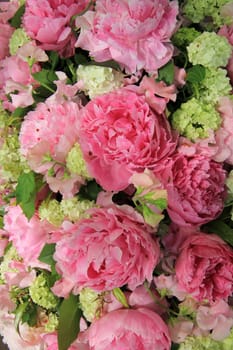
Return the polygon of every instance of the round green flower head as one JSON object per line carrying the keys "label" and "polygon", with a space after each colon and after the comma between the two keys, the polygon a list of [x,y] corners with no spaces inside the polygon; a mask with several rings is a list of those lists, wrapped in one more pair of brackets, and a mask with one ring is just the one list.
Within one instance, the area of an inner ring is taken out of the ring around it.
{"label": "round green flower head", "polygon": [[180,350],[223,350],[221,343],[214,340],[209,337],[192,337],[192,336],[185,338],[184,342],[180,344],[179,349]]}
{"label": "round green flower head", "polygon": [[59,227],[62,223],[64,220],[64,215],[59,202],[57,200],[53,199],[51,200],[46,200],[42,202],[39,208],[39,215],[42,220],[46,220],[52,224]]}
{"label": "round green flower head", "polygon": [[221,14],[221,12],[222,6],[226,4],[231,2],[233,0],[186,0],[185,3],[183,10],[184,15],[190,20],[194,23],[199,23],[205,19],[207,17],[212,19],[212,23],[217,27],[219,27],[224,24],[228,24],[228,19],[224,18]]}
{"label": "round green flower head", "polygon": [[68,170],[73,174],[77,174],[84,177],[85,178],[90,179],[90,177],[87,170],[85,161],[84,161],[82,152],[78,143],[76,143],[69,152],[67,157],[66,160],[66,165]]}
{"label": "round green flower head", "polygon": [[217,35],[215,32],[204,32],[196,38],[187,48],[189,60],[193,65],[199,64],[211,69],[212,68],[214,69],[220,67],[225,67],[227,64],[232,52],[232,48],[228,41],[225,37]]}
{"label": "round green flower head", "polygon": [[13,33],[10,39],[9,44],[10,53],[11,55],[15,55],[20,47],[24,45],[26,43],[30,41],[30,38],[29,38],[23,28],[17,28]]}
{"label": "round green flower head", "polygon": [[48,319],[46,323],[45,324],[45,331],[48,332],[55,332],[53,331],[57,330],[59,322],[58,316],[54,313],[53,312],[49,312],[48,317]]}
{"label": "round green flower head", "polygon": [[199,32],[195,29],[191,27],[182,27],[176,32],[172,38],[172,41],[174,45],[180,48],[185,48],[197,38],[201,33]]}
{"label": "round green flower head", "polygon": [[205,74],[205,78],[200,82],[199,91],[200,95],[200,99],[208,103],[216,104],[218,101],[220,97],[229,95],[232,88],[230,83],[230,79],[227,76],[227,72],[226,70],[221,68],[215,69],[207,69],[206,67]]}
{"label": "round green flower head", "polygon": [[56,307],[58,303],[58,299],[51,291],[48,285],[46,277],[44,273],[40,273],[42,274],[38,275],[29,288],[29,293],[34,303],[46,309],[52,309]]}
{"label": "round green flower head", "polygon": [[86,319],[90,322],[99,317],[101,312],[103,299],[101,295],[89,288],[83,288],[80,293],[79,298],[81,308]]}
{"label": "round green flower head", "polygon": [[74,197],[70,199],[62,199],[61,204],[60,202],[61,209],[65,218],[73,222],[76,222],[82,218],[87,217],[87,210],[93,207],[96,204],[92,201],[86,200],[80,200],[76,197]]}
{"label": "round green flower head", "polygon": [[194,141],[200,138],[205,138],[209,136],[209,129],[217,130],[220,125],[221,121],[221,117],[212,104],[209,104],[196,99],[197,98],[193,98],[188,101],[182,104],[180,108],[174,112],[172,119],[172,126],[182,135]]}

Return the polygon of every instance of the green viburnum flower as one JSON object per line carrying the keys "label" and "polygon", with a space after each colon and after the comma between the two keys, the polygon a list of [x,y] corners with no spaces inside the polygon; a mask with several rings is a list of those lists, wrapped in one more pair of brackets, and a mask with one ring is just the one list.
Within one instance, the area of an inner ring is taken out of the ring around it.
{"label": "green viburnum flower", "polygon": [[228,41],[225,37],[217,35],[215,32],[204,32],[198,36],[187,48],[189,60],[193,65],[199,64],[211,69],[212,68],[214,69],[220,67],[225,67],[227,64],[232,52],[232,48]]}
{"label": "green viburnum flower", "polygon": [[191,140],[195,141],[197,139],[201,138],[205,138],[209,136],[209,129],[217,130],[221,123],[221,117],[212,104],[209,104],[196,99],[197,98],[193,98],[188,101],[182,104],[180,108],[174,112],[172,119],[172,125],[181,135],[185,136]]}
{"label": "green viburnum flower", "polygon": [[183,10],[184,15],[190,19],[193,23],[199,23],[205,19],[207,17],[212,18],[212,20],[213,24],[217,27],[219,27],[224,24],[228,24],[229,20],[229,18],[224,18],[221,14],[221,10],[223,6],[224,5],[228,3],[232,2],[232,0],[186,0]]}
{"label": "green viburnum flower", "polygon": [[223,350],[223,349],[220,342],[215,341],[209,337],[195,337],[189,336],[191,337],[187,337],[184,342],[180,344],[179,349],[180,350]]}
{"label": "green viburnum flower", "polygon": [[53,199],[51,200],[46,200],[42,202],[39,208],[39,215],[42,220],[46,220],[52,224],[59,227],[62,223],[64,220],[64,215],[59,202],[57,200]]}
{"label": "green viburnum flower", "polygon": [[205,74],[205,78],[200,82],[199,87],[200,99],[204,101],[205,102],[214,104],[217,103],[220,97],[229,95],[232,88],[230,83],[230,79],[227,76],[227,72],[226,70],[221,68],[215,69],[207,69],[206,67]]}
{"label": "green viburnum flower", "polygon": [[58,327],[59,321],[58,316],[54,313],[50,312],[48,315],[48,320],[46,324],[45,325],[45,331],[48,332],[54,332]]}
{"label": "green viburnum flower", "polygon": [[11,246],[6,252],[3,257],[3,259],[0,265],[0,285],[1,283],[4,284],[5,282],[5,278],[4,274],[7,272],[17,272],[17,270],[9,267],[9,263],[10,263],[13,261],[20,261],[21,259],[18,254],[14,246]]}
{"label": "green viburnum flower", "polygon": [[46,309],[52,309],[56,307],[58,303],[58,299],[51,291],[48,285],[46,277],[44,273],[40,273],[42,274],[38,275],[29,288],[29,293],[34,303]]}
{"label": "green viburnum flower", "polygon": [[90,179],[90,177],[87,170],[85,161],[84,161],[82,152],[80,147],[78,143],[76,143],[69,152],[66,159],[66,165],[71,174],[77,174],[85,178]]}
{"label": "green viburnum flower", "polygon": [[83,288],[80,293],[79,298],[81,308],[86,319],[91,323],[94,319],[99,317],[102,308],[103,298],[100,294],[96,292],[89,288]]}
{"label": "green viburnum flower", "polygon": [[84,200],[80,200],[76,197],[69,199],[62,199],[61,204],[60,202],[61,208],[61,209],[65,217],[69,220],[75,222],[83,218],[88,216],[86,212],[89,209],[95,206],[95,205],[94,201]]}
{"label": "green viburnum flower", "polygon": [[181,48],[185,48],[195,40],[201,33],[196,30],[197,29],[186,27],[182,27],[176,32],[172,38],[172,41],[174,45]]}
{"label": "green viburnum flower", "polygon": [[83,90],[91,99],[96,96],[115,90],[123,85],[123,74],[109,67],[104,67],[93,65],[86,65],[88,66],[79,65],[77,72],[77,79],[84,81],[84,86]]}
{"label": "green viburnum flower", "polygon": [[30,41],[30,38],[29,38],[23,28],[17,28],[13,33],[9,41],[9,45],[10,53],[11,55],[15,55],[20,47],[24,45],[26,43]]}

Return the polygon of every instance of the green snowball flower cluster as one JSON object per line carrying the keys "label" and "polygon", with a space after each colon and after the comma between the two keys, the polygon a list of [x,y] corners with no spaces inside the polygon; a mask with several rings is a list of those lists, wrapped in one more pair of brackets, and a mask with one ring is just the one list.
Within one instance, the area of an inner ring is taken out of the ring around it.
{"label": "green snowball flower cluster", "polygon": [[56,307],[58,303],[58,298],[51,292],[49,287],[47,281],[46,277],[44,273],[40,273],[35,279],[32,283],[29,288],[29,293],[31,298],[34,303],[46,309],[52,309]]}
{"label": "green snowball flower cluster", "polygon": [[201,33],[199,32],[195,29],[191,27],[182,27],[173,35],[172,40],[173,44],[179,48],[185,48],[197,38]]}
{"label": "green snowball flower cluster", "polygon": [[9,41],[9,47],[10,53],[11,55],[15,55],[20,47],[24,45],[26,43],[30,41],[30,39],[24,30],[25,29],[19,28],[13,32],[13,33]]}
{"label": "green snowball flower cluster", "polygon": [[207,68],[214,69],[221,67],[225,67],[227,64],[232,52],[232,48],[228,41],[225,37],[217,35],[215,32],[204,32],[196,38],[187,48],[188,53],[189,61],[194,65],[200,64]]}
{"label": "green snowball flower cluster", "polygon": [[199,23],[208,17],[212,18],[213,23],[218,27],[219,27],[223,24],[228,23],[228,19],[226,19],[222,16],[221,15],[221,10],[222,6],[226,4],[231,2],[233,0],[186,0],[183,10],[185,16],[194,23]]}
{"label": "green snowball flower cluster", "polygon": [[81,291],[79,296],[80,306],[86,319],[90,322],[92,322],[92,321],[100,316],[99,313],[101,312],[103,299],[101,295],[89,288],[83,288]]}
{"label": "green snowball flower cluster", "polygon": [[82,152],[80,147],[78,143],[76,143],[69,152],[66,159],[66,165],[68,170],[73,174],[77,174],[87,179],[90,179],[90,177],[87,170],[85,161],[84,161]]}
{"label": "green snowball flower cluster", "polygon": [[199,87],[200,99],[208,103],[216,104],[221,96],[226,96],[230,94],[231,88],[230,80],[227,76],[227,72],[225,69],[219,68],[217,69],[206,69],[205,72],[205,77],[200,83]]}
{"label": "green snowball flower cluster", "polygon": [[51,200],[46,200],[42,202],[39,208],[39,215],[42,220],[46,220],[52,224],[58,227],[61,225],[64,220],[64,214],[60,206],[60,204],[57,200],[53,199]]}
{"label": "green snowball flower cluster", "polygon": [[10,246],[8,250],[5,253],[2,261],[0,265],[0,284],[4,284],[5,282],[5,273],[10,272],[17,272],[17,270],[9,267],[9,264],[13,261],[19,261],[21,260],[14,246]]}
{"label": "green snowball flower cluster", "polygon": [[173,127],[178,130],[179,133],[194,141],[200,138],[205,138],[209,136],[209,129],[217,130],[220,125],[221,121],[220,115],[215,109],[213,105],[201,101],[195,98],[193,98],[188,101],[182,104],[180,108],[176,110],[173,115],[172,122]]}
{"label": "green snowball flower cluster", "polygon": [[54,332],[58,327],[59,322],[58,317],[55,313],[51,312],[49,312],[48,316],[48,320],[45,325],[44,328],[46,333],[47,332]]}

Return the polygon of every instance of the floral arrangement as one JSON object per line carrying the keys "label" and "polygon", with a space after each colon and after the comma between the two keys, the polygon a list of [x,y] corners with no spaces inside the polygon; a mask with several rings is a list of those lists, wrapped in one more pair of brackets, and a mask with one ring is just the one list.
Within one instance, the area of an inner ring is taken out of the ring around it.
{"label": "floral arrangement", "polygon": [[233,2],[229,0],[27,0],[14,0],[0,3],[0,232],[0,334],[10,350],[134,350],[231,350],[233,341],[233,49]]}

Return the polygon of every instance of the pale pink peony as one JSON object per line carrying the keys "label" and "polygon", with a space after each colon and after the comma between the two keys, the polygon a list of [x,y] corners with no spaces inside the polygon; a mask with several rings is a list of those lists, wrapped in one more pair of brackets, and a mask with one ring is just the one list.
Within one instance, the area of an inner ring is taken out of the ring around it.
{"label": "pale pink peony", "polygon": [[173,158],[173,163],[171,167],[170,182],[165,185],[168,195],[168,214],[173,222],[180,226],[199,226],[216,218],[221,212],[224,206],[224,200],[226,195],[225,186],[226,173],[223,169],[223,166],[207,157],[197,154],[190,157],[184,155],[180,153],[175,155]]}
{"label": "pale pink peony", "polygon": [[124,350],[122,349],[133,350],[137,349],[144,350],[170,350],[171,342],[167,326],[159,315],[148,309],[144,308],[140,308],[136,310],[130,309],[116,310],[109,313],[92,323],[89,330],[89,340],[90,350]]}
{"label": "pale pink peony", "polygon": [[9,241],[12,242],[18,253],[24,260],[25,264],[29,266],[36,266],[47,267],[47,265],[42,263],[38,261],[39,254],[44,246],[49,240],[49,233],[51,233],[52,225],[45,221],[41,221],[35,214],[29,221],[24,214],[20,206],[14,206],[7,208],[7,212],[4,217],[4,228],[9,235]]}
{"label": "pale pink peony", "polygon": [[0,60],[4,58],[9,55],[9,40],[14,30],[8,23],[1,23],[0,21],[0,43],[1,41],[0,50]]}
{"label": "pale pink peony", "polygon": [[146,167],[156,173],[162,173],[166,166],[162,162],[167,160],[169,155],[173,153],[176,147],[176,137],[172,133],[170,126],[165,115],[158,113],[150,108],[143,95],[139,95],[127,88],[123,88],[116,91],[99,96],[92,100],[83,108],[81,112],[79,136],[80,136],[80,143],[89,172],[104,189],[111,191],[118,191],[126,188],[129,184],[130,178],[134,172],[143,172]]}
{"label": "pale pink peony", "polygon": [[55,192],[59,191],[67,197],[74,195],[80,186],[84,182],[81,176],[76,175],[67,177],[65,173],[66,167],[66,158],[69,152],[78,139],[77,122],[79,118],[80,108],[78,104],[71,101],[67,101],[60,104],[56,103],[42,103],[38,104],[35,110],[28,113],[25,117],[21,127],[19,139],[20,138],[21,152],[26,158],[32,170],[39,173],[43,174],[51,189]]}
{"label": "pale pink peony", "polygon": [[173,47],[170,42],[170,38],[172,35],[176,25],[176,17],[178,13],[178,5],[177,1],[160,0],[140,0],[127,2],[123,0],[97,0],[96,3],[95,11],[88,11],[82,16],[76,18],[76,27],[81,28],[81,32],[75,46],[89,51],[91,56],[98,62],[101,62],[113,59],[121,65],[125,69],[127,73],[133,73],[138,70],[144,69],[149,72],[155,71],[169,61],[173,54]]}
{"label": "pale pink peony", "polygon": [[180,252],[175,265],[176,276],[179,286],[185,290],[197,300],[200,301],[207,300],[211,303],[221,299],[226,300],[233,292],[233,250],[220,238],[216,235],[212,234],[206,234],[200,232],[186,239],[180,250]]}
{"label": "pale pink peony", "polygon": [[[25,107],[33,104],[34,100],[32,96],[32,87],[38,85],[35,81],[31,74],[40,71],[40,66],[36,63],[30,68],[28,63],[21,59],[18,55],[13,56],[7,57],[0,62],[0,97],[3,101],[3,107],[12,111],[16,108],[21,107]],[[7,97],[8,93],[12,101],[8,100]]]}
{"label": "pale pink peony", "polygon": [[[218,35],[223,36],[227,38],[230,45],[231,43],[232,47],[232,54],[228,62],[227,68],[228,74],[230,78],[232,85],[233,83],[233,25],[227,26],[225,25],[219,30]],[[229,8],[226,7],[228,17],[230,14],[231,11],[232,13],[232,4],[229,4]]]}
{"label": "pale pink peony", "polygon": [[59,52],[60,56],[67,57],[72,56],[74,53],[75,36],[72,30],[72,17],[77,15],[85,9],[89,2],[89,0],[39,0],[41,1],[33,0],[26,0],[26,6],[25,13],[23,17],[23,26],[29,36],[37,41],[38,45],[45,50],[53,50]]}
{"label": "pale pink peony", "polygon": [[233,165],[233,101],[228,97],[223,97],[219,99],[218,110],[222,117],[222,123],[220,127],[215,134],[215,138],[217,147],[217,151],[213,158],[219,162],[226,162]]}
{"label": "pale pink peony", "polygon": [[129,206],[124,206],[118,207],[114,205],[104,208],[94,208],[89,211],[90,218],[80,220],[76,225],[76,231],[70,236],[63,239],[57,243],[54,257],[57,262],[56,267],[63,279],[63,282],[72,280],[75,289],[80,288],[89,287],[97,291],[105,291],[128,284],[129,288],[133,289],[144,282],[146,280],[151,281],[153,270],[159,260],[160,252],[157,240],[152,237],[148,227],[144,223],[143,218]]}

